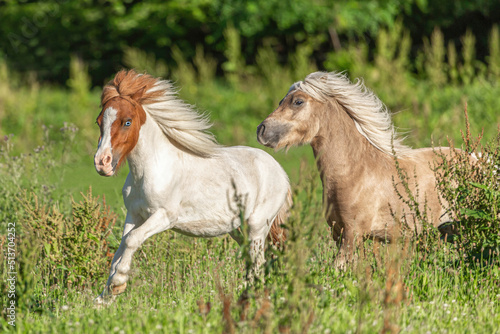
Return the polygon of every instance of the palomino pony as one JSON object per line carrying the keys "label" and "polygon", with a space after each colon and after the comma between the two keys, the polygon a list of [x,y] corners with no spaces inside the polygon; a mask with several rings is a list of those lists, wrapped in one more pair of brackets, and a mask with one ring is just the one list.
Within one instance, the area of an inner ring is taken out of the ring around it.
{"label": "palomino pony", "polygon": [[170,82],[132,71],[119,71],[114,79],[105,86],[101,98],[102,110],[96,120],[101,132],[95,159],[95,167],[98,173],[104,176],[113,176],[127,158],[130,170],[122,191],[127,212],[121,243],[113,258],[106,288],[96,302],[103,302],[106,296],[120,294],[125,290],[133,254],[149,237],[166,230],[171,230],[194,237],[216,237],[228,233],[240,244],[243,239],[239,229],[243,220],[247,223],[252,265],[246,275],[250,281],[260,272],[259,268],[264,263],[264,242],[269,233],[275,243],[284,242],[284,234],[280,225],[286,217],[291,201],[289,180],[281,166],[268,154],[261,150],[244,146],[232,147],[221,147],[206,130],[210,127],[207,119],[178,98]]}
{"label": "palomino pony", "polygon": [[[436,227],[450,220],[444,203],[437,192],[435,176],[431,166],[440,161],[439,157],[449,154],[449,148],[438,148],[439,154],[431,148],[411,149],[404,145],[394,129],[389,111],[374,93],[367,89],[361,81],[352,84],[346,75],[339,73],[316,72],[307,76],[304,80],[293,84],[277,109],[266,118],[257,128],[257,137],[260,144],[277,149],[304,144],[311,144],[323,185],[323,197],[327,222],[332,228],[333,239],[341,246],[335,261],[336,267],[343,268],[351,260],[355,240],[368,237],[390,241],[398,233],[396,220],[406,221],[410,228],[420,229],[419,221],[415,216],[416,206],[422,213],[427,209],[429,222]],[[406,181],[413,196],[419,195],[413,209],[399,197],[409,198],[402,181],[395,163],[396,157],[400,171],[408,176]]]}

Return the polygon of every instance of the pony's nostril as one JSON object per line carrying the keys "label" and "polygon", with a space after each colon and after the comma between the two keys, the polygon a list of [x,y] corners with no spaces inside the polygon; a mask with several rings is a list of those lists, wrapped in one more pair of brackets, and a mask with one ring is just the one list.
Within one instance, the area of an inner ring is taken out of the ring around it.
{"label": "pony's nostril", "polygon": [[265,130],[265,126],[262,122],[257,128],[257,132],[258,136],[262,136],[264,134]]}
{"label": "pony's nostril", "polygon": [[106,156],[103,160],[104,165],[106,165],[110,164],[112,160],[111,156],[107,155],[109,156]]}

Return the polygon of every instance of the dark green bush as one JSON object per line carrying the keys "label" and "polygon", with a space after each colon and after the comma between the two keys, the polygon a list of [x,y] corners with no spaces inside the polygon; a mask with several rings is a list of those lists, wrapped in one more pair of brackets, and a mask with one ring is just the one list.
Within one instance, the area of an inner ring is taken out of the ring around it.
{"label": "dark green bush", "polygon": [[403,16],[404,26],[409,29],[416,44],[420,44],[423,37],[429,35],[436,25],[443,28],[446,40],[457,41],[464,33],[467,24],[480,41],[478,53],[483,60],[486,53],[487,37],[483,31],[489,31],[495,19],[493,13],[498,12],[498,0],[488,0],[464,3],[450,0],[442,1],[437,4],[423,0],[343,1],[275,0],[257,0],[245,1],[223,0],[187,1],[180,0],[160,1],[115,0],[111,1],[98,0],[68,1],[57,0],[39,1],[9,0],[0,3],[0,57],[6,57],[10,67],[20,72],[36,72],[40,79],[64,83],[68,76],[71,55],[77,55],[87,64],[95,84],[100,85],[122,66],[121,60],[124,50],[130,47],[141,49],[167,62],[170,67],[174,62],[171,51],[173,47],[178,47],[190,62],[194,59],[197,45],[202,45],[207,52],[215,57],[220,65],[225,62],[225,51],[228,45],[224,35],[228,27],[233,26],[243,38],[242,53],[246,63],[255,63],[259,47],[271,40],[279,52],[281,64],[289,61],[288,56],[305,44],[309,44],[311,38],[320,40],[312,56],[318,64],[326,58],[326,54],[332,50],[339,52],[354,40],[364,40],[371,44],[381,27],[393,29],[396,18]]}

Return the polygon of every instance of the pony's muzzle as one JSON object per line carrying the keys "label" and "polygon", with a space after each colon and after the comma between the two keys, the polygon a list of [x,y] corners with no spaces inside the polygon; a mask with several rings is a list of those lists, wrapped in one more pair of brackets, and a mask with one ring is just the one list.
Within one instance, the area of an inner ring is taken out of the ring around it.
{"label": "pony's muzzle", "polygon": [[257,139],[260,144],[273,148],[275,148],[279,142],[283,133],[285,133],[288,131],[288,127],[282,124],[275,122],[271,122],[272,124],[264,120],[257,128]]}
{"label": "pony's muzzle", "polygon": [[112,164],[113,158],[111,152],[107,150],[101,153],[97,152],[94,158],[94,163],[96,170],[100,175],[105,176],[112,176],[114,173],[114,169]]}

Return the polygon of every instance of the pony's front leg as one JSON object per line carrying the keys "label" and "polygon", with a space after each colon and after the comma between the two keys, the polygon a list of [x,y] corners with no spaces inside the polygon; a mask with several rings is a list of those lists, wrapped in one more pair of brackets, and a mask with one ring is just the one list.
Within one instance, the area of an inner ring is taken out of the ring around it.
{"label": "pony's front leg", "polygon": [[151,236],[166,230],[170,228],[170,222],[164,209],[159,209],[144,222],[139,226],[132,224],[126,224],[120,245],[114,257],[111,268],[107,284],[101,298],[107,295],[117,295],[123,293],[126,287],[126,283],[129,277],[130,267],[133,255],[138,248]]}
{"label": "pony's front leg", "polygon": [[125,244],[123,241],[126,235],[133,229],[135,225],[131,218],[130,214],[127,214],[122,235],[122,241],[119,246],[119,247],[115,253],[111,265],[110,274],[105,288],[101,295],[96,298],[94,302],[100,304],[106,303],[109,299],[109,297],[114,295],[110,288],[111,279],[116,271],[116,267],[118,263],[121,259],[123,253],[125,249]]}
{"label": "pony's front leg", "polygon": [[342,270],[347,270],[347,265],[356,261],[356,249],[355,235],[351,230],[347,229],[342,232],[342,237],[338,243],[339,247],[339,251],[336,256],[334,261],[334,265],[337,269]]}

